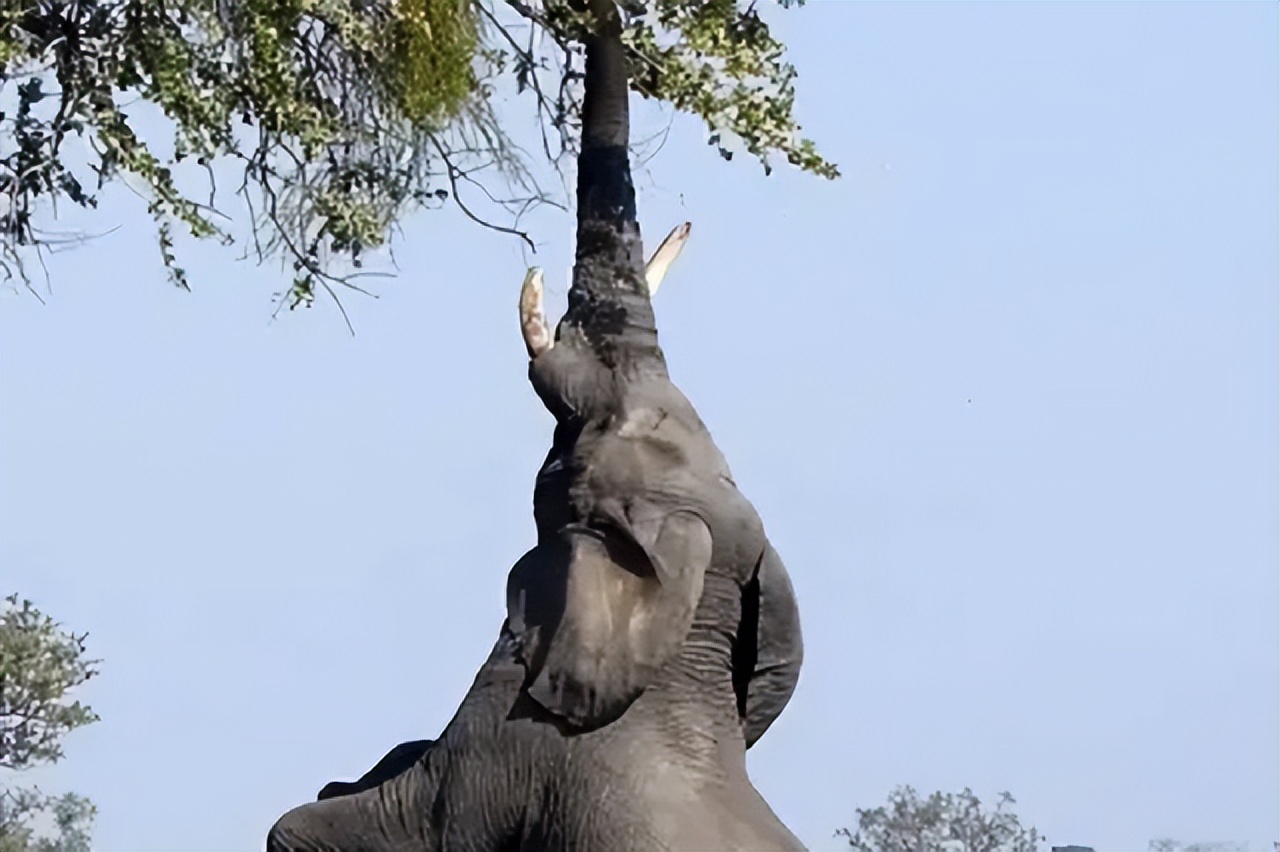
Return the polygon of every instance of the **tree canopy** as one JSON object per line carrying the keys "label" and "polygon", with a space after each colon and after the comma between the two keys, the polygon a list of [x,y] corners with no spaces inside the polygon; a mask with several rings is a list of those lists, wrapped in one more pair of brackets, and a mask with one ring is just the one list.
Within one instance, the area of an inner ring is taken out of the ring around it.
{"label": "tree canopy", "polygon": [[1042,839],[1035,828],[1023,826],[1010,808],[1016,801],[1009,793],[1002,793],[994,809],[985,809],[977,796],[968,788],[957,794],[936,792],[924,799],[910,786],[896,788],[890,795],[887,804],[879,807],[857,810],[858,824],[856,829],[839,829],[836,834],[847,839],[849,849],[859,852],[918,852],[925,849],[934,852],[1036,852],[1038,840]]}
{"label": "tree canopy", "polygon": [[[62,741],[69,732],[99,720],[91,708],[68,695],[97,673],[97,661],[86,658],[85,635],[68,632],[30,603],[13,595],[0,601],[0,771],[8,776],[63,758]],[[89,831],[96,811],[91,802],[75,793],[51,796],[34,787],[21,787],[6,778],[0,788],[0,852],[89,852]],[[54,837],[38,836],[31,823],[40,813],[50,818],[57,833]]]}
{"label": "tree canopy", "polygon": [[[357,275],[363,251],[386,243],[397,221],[413,209],[454,200],[468,216],[503,230],[529,205],[554,198],[533,180],[527,156],[512,143],[493,104],[497,92],[512,92],[536,111],[543,131],[539,156],[557,165],[575,150],[581,102],[582,38],[589,23],[582,0],[132,0],[11,0],[0,9],[0,264],[7,275],[27,278],[29,257],[51,241],[41,218],[58,203],[94,208],[100,188],[127,173],[144,194],[158,230],[161,257],[174,283],[189,286],[173,249],[175,229],[231,243],[214,169],[233,166],[240,181],[232,193],[249,209],[251,252],[290,259],[296,272],[288,300],[293,307]],[[769,169],[775,156],[821,177],[838,173],[802,135],[794,115],[796,72],[756,8],[728,0],[622,0],[632,91],[700,117],[724,158],[739,146]],[[167,117],[173,138],[147,138],[138,125],[148,106]],[[490,222],[469,207],[467,197],[483,199],[509,214],[509,222]]]}

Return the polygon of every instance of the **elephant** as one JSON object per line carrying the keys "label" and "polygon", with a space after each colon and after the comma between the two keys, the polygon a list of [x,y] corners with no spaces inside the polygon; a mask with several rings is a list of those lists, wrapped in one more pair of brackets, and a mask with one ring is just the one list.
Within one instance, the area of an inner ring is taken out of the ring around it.
{"label": "elephant", "polygon": [[803,850],[746,775],[745,753],[779,717],[796,687],[803,655],[797,600],[786,569],[694,407],[670,379],[658,337],[650,298],[690,234],[688,225],[675,229],[645,266],[628,159],[627,64],[614,0],[589,0],[596,24],[588,35],[582,145],[579,153],[577,249],[568,309],[553,332],[545,317],[540,272],[531,269],[521,289],[518,310],[532,388],[556,421],[552,445],[536,476],[533,501],[538,543],[513,566],[507,580],[507,614],[493,649],[440,737],[398,745],[358,782],[327,784],[316,802],[289,810],[269,831],[267,852],[383,852],[420,850]]}
{"label": "elephant", "polygon": [[356,782],[330,782],[321,789],[317,796],[318,801],[357,793],[374,788],[411,768],[435,743],[431,740],[416,740],[403,743],[396,746]]}

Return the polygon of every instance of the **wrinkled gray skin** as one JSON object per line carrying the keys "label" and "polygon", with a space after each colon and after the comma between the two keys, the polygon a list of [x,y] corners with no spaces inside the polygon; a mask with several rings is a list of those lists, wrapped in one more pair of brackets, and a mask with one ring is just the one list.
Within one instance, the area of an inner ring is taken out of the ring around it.
{"label": "wrinkled gray skin", "polygon": [[588,45],[587,90],[579,181],[578,248],[569,310],[556,329],[554,345],[531,358],[529,379],[557,422],[553,445],[538,475],[533,500],[539,543],[514,566],[508,578],[508,615],[496,645],[440,739],[401,744],[356,783],[329,783],[315,803],[296,808],[277,821],[268,838],[268,852],[434,850],[789,850],[803,848],[754,789],[745,772],[745,752],[777,718],[795,689],[802,653],[797,608],[789,579],[750,502],[737,491],[724,459],[692,406],[668,377],[642,275],[640,238],[626,153],[626,79],[612,3],[597,0],[605,23]]}

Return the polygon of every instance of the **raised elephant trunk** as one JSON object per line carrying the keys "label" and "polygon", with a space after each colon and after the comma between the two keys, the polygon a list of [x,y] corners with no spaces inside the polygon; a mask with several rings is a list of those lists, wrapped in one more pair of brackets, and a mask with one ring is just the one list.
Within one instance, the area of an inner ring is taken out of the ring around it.
{"label": "raised elephant trunk", "polygon": [[614,0],[584,0],[582,7],[592,15],[592,30],[586,41],[587,52],[581,148],[578,160],[578,220],[576,257],[568,310],[561,324],[579,330],[599,360],[612,371],[664,371],[647,284],[628,155],[629,123],[628,61],[621,39],[622,22]]}

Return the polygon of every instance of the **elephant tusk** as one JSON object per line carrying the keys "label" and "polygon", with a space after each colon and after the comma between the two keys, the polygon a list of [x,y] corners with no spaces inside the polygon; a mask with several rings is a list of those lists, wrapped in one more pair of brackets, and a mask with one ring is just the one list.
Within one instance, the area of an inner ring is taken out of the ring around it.
{"label": "elephant tusk", "polygon": [[551,334],[544,312],[542,271],[537,266],[528,270],[522,285],[519,305],[521,332],[530,357],[534,358],[554,346]]}
{"label": "elephant tusk", "polygon": [[656,294],[670,266],[678,256],[686,243],[691,230],[691,223],[686,222],[672,230],[651,256],[646,266],[645,274],[646,282],[650,297]]}

